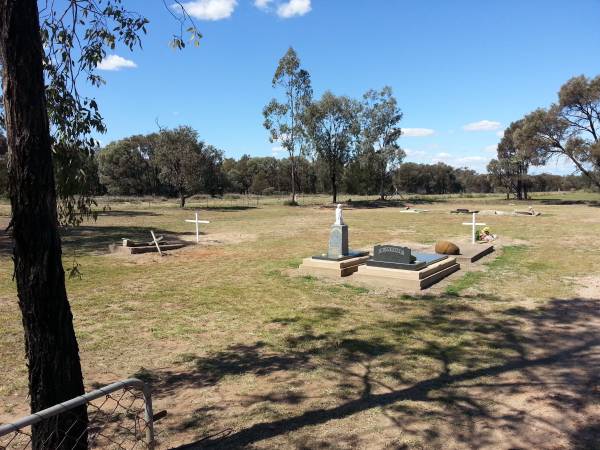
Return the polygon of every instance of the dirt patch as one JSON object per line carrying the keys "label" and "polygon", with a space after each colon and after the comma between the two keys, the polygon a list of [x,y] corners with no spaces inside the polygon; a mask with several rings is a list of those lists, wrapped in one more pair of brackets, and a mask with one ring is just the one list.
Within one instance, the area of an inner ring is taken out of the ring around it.
{"label": "dirt patch", "polygon": [[577,285],[576,292],[577,296],[581,298],[600,300],[600,275],[593,275],[584,277],[571,279]]}
{"label": "dirt patch", "polygon": [[226,245],[232,245],[255,241],[258,239],[258,235],[250,233],[230,232],[212,233],[200,236],[200,243],[196,245],[196,238],[195,234],[191,234],[179,235],[178,238],[186,242],[192,243],[195,245],[205,246]]}

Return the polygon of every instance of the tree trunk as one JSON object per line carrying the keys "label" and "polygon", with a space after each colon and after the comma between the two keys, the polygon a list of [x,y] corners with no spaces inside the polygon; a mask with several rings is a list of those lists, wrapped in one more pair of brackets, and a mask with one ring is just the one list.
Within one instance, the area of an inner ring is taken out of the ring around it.
{"label": "tree trunk", "polygon": [[292,195],[292,202],[295,203],[296,201],[296,194],[295,173],[295,160],[294,156],[290,152],[291,170],[291,175]]}
{"label": "tree trunk", "polygon": [[385,184],[385,164],[382,168],[381,166],[380,177],[380,200],[384,201],[385,199],[385,188],[384,190]]}
{"label": "tree trunk", "polygon": [[332,190],[333,199],[333,203],[336,203],[337,201],[337,191],[336,176],[334,172],[331,176]]}
{"label": "tree trunk", "polygon": [[186,199],[186,198],[185,194],[181,193],[180,196],[180,207],[183,208],[185,207]]}
{"label": "tree trunk", "polygon": [[[13,241],[14,271],[24,331],[29,373],[29,392],[32,412],[36,412],[85,393],[71,310],[67,297],[62,263],[48,118],[46,107],[42,61],[42,51],[37,4],[37,0],[0,0],[0,58],[3,62],[3,87],[7,134],[10,151],[9,189],[12,209],[11,225]],[[87,449],[87,408],[83,406],[34,425],[32,431],[32,447],[37,449],[60,448]]]}

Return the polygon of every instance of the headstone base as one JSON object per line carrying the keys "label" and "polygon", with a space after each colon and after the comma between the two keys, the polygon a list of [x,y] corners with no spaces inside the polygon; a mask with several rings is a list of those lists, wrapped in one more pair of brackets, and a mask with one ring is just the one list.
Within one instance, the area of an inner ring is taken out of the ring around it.
{"label": "headstone base", "polygon": [[353,274],[358,270],[359,266],[365,263],[369,257],[367,252],[362,252],[367,254],[363,256],[355,256],[340,260],[335,260],[323,258],[317,258],[313,257],[309,258],[305,258],[299,268],[300,273],[317,277],[334,278],[346,277]]}
{"label": "headstone base", "polygon": [[460,269],[460,266],[454,257],[449,257],[441,261],[432,264],[420,270],[405,270],[393,268],[377,267],[369,265],[363,265],[359,266],[357,272],[353,275],[352,280],[361,283],[378,287],[386,287],[394,289],[420,290],[427,288]]}
{"label": "headstone base", "polygon": [[331,261],[342,261],[350,259],[369,255],[369,251],[359,251],[349,250],[347,255],[343,255],[338,257],[330,256],[327,254],[316,255],[312,256],[313,259]]}

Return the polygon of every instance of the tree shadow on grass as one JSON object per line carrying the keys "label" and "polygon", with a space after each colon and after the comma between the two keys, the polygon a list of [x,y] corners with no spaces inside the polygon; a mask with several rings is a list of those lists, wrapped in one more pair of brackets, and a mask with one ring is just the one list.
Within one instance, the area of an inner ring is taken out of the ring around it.
{"label": "tree shadow on grass", "polygon": [[[389,208],[405,208],[414,205],[426,204],[443,203],[447,201],[445,199],[422,197],[417,197],[404,200],[395,199],[379,200],[381,199],[373,200],[355,200],[349,201],[344,205],[350,209],[366,209]],[[326,205],[329,207],[333,207],[336,205]]]}
{"label": "tree shadow on grass", "polygon": [[162,216],[163,214],[151,211],[141,210],[132,210],[134,211],[126,210],[119,210],[107,208],[107,209],[97,213],[99,217],[134,217],[138,216],[149,217],[153,217]]}
{"label": "tree shadow on grass", "polygon": [[542,199],[536,201],[545,205],[555,206],[576,205],[586,205],[592,207],[600,207],[600,201],[596,200],[577,200],[563,199],[548,198]]}
{"label": "tree shadow on grass", "polygon": [[237,212],[258,209],[258,206],[243,206],[235,205],[229,206],[225,205],[215,206],[209,206],[208,207],[204,206],[200,206],[196,208],[192,207],[186,207],[185,210],[198,211],[221,212]]}
{"label": "tree shadow on grass", "polygon": [[[369,326],[373,334],[367,336],[364,327],[319,333],[304,325],[303,332],[288,339],[288,350],[277,354],[266,345],[233,346],[225,351],[197,360],[194,370],[175,379],[159,378],[155,386],[159,397],[187,385],[200,377],[215,385],[227,374],[253,374],[260,378],[276,371],[305,373],[316,367],[329,372],[341,391],[324,393],[319,407],[303,405],[310,393],[296,389],[293,396],[282,395],[281,386],[273,388],[271,393],[255,393],[249,400],[265,405],[281,403],[293,404],[300,412],[264,421],[214,437],[199,436],[199,440],[177,448],[240,448],[295,432],[319,446],[332,443],[331,438],[315,441],[310,428],[372,410],[381,412],[398,430],[398,436],[409,436],[429,448],[439,448],[449,442],[471,448],[499,445],[538,449],[544,437],[565,439],[576,448],[593,448],[586,445],[600,441],[600,426],[589,417],[580,415],[588,407],[599,402],[600,339],[597,332],[600,315],[599,301],[575,298],[553,300],[542,306],[531,309],[509,307],[493,319],[466,303],[441,300],[423,313],[409,319],[382,320]],[[419,368],[425,362],[433,367],[424,378]],[[541,405],[554,411],[554,416],[537,413]],[[339,428],[339,439],[356,430]],[[212,427],[220,420],[213,417]],[[514,403],[522,395],[526,400]],[[406,445],[398,441],[397,448]]]}
{"label": "tree shadow on grass", "polygon": [[61,236],[63,247],[63,253],[67,255],[73,252],[82,253],[107,253],[109,244],[115,244],[120,245],[124,238],[139,242],[152,242],[152,237],[150,231],[153,230],[157,237],[164,236],[165,240],[171,243],[187,243],[178,236],[160,228],[151,227],[131,226],[86,226],[70,227],[61,229]]}
{"label": "tree shadow on grass", "polygon": [[[139,242],[152,242],[152,237],[150,231],[154,231],[156,237],[163,236],[166,241],[173,243],[190,244],[189,240],[180,239],[183,236],[195,236],[195,231],[189,232],[174,233],[155,227],[127,226],[96,226],[80,225],[82,226],[61,228],[60,230],[62,245],[63,255],[82,254],[88,253],[97,254],[104,254],[108,253],[108,245],[113,244],[120,245],[124,238]],[[4,230],[0,230],[0,255],[12,255],[13,245],[11,235]],[[205,232],[200,232],[200,235],[205,235]]]}

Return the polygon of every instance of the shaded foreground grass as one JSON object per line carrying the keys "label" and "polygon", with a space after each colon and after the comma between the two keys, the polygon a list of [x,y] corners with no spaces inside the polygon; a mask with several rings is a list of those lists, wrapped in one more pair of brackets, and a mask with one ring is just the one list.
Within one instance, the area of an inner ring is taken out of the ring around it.
{"label": "shaded foreground grass", "polygon": [[[156,409],[168,409],[169,415],[158,424],[162,446],[272,448],[548,448],[547,441],[561,448],[589,448],[599,435],[598,385],[599,353],[597,335],[600,317],[597,300],[577,297],[575,280],[600,264],[600,249],[582,236],[599,235],[598,209],[583,205],[541,205],[542,217],[491,217],[486,220],[499,236],[510,240],[501,256],[480,271],[461,276],[420,296],[379,293],[353,286],[350,278],[343,284],[329,284],[310,277],[292,278],[282,272],[298,265],[302,257],[323,250],[332,218],[332,210],[316,207],[287,208],[272,203],[246,209],[203,209],[200,214],[212,222],[202,230],[211,245],[193,246],[160,259],[156,254],[126,259],[105,254],[106,244],[124,237],[143,239],[150,229],[177,236],[192,232],[184,221],[191,213],[160,203],[121,203],[84,228],[66,231],[66,265],[75,251],[84,277],[67,282],[88,387],[137,374],[153,384]],[[429,213],[414,215],[399,214],[396,208],[355,208],[345,212],[353,248],[369,247],[378,242],[423,243],[465,235],[462,219],[448,213],[461,205],[477,206],[477,198],[428,203]],[[0,355],[5,373],[0,385],[0,421],[26,411],[26,373],[20,324],[9,256],[3,252],[0,267]],[[490,208],[508,209],[503,202]]]}

